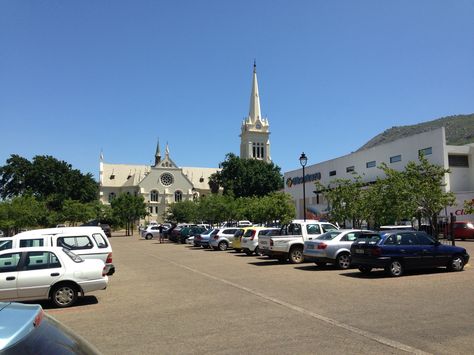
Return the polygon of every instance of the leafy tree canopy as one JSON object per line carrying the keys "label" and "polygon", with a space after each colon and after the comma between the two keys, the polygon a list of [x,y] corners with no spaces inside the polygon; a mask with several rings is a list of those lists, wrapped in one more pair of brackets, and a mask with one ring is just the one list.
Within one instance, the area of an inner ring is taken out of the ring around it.
{"label": "leafy tree canopy", "polygon": [[227,153],[225,161],[220,164],[222,170],[212,175],[209,182],[209,186],[214,193],[218,187],[223,187],[223,195],[231,195],[238,198],[239,197],[264,196],[272,192],[278,191],[283,188],[283,179],[280,172],[280,168],[272,163],[268,163],[264,161],[255,159],[242,159],[231,153]]}
{"label": "leafy tree canopy", "polygon": [[97,198],[98,186],[90,173],[84,175],[78,169],[73,169],[71,165],[64,161],[60,161],[51,156],[36,156],[30,161],[18,155],[14,154],[7,160],[6,165],[0,167],[0,198],[7,199],[28,194],[36,197],[41,201],[47,201],[49,207],[54,210],[60,210],[64,200],[70,199],[82,202],[91,202]]}

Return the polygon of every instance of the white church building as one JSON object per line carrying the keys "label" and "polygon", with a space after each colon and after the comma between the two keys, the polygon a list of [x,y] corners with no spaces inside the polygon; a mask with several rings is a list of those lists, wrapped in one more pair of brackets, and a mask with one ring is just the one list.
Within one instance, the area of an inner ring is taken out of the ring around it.
{"label": "white church building", "polygon": [[[171,158],[168,144],[166,145],[164,158],[162,156],[160,146],[158,141],[153,165],[115,164],[105,162],[102,153],[99,164],[99,199],[104,204],[108,204],[120,194],[126,193],[138,196],[143,196],[148,210],[149,216],[145,219],[162,222],[167,208],[172,203],[188,200],[193,200],[211,193],[208,182],[211,175],[217,172],[219,168],[193,167],[179,167]],[[249,113],[242,123],[241,130],[240,157],[258,159],[270,162],[269,124],[268,119],[261,117],[260,103],[256,67],[254,63]]]}

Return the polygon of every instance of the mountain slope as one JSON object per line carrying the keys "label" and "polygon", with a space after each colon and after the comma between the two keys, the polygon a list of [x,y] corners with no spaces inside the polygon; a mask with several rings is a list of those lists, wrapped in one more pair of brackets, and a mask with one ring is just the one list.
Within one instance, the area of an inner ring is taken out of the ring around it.
{"label": "mountain slope", "polygon": [[393,127],[374,137],[360,148],[356,151],[359,151],[402,138],[427,131],[444,126],[446,134],[446,140],[448,145],[462,145],[474,142],[474,114],[470,114],[466,115],[458,115],[445,117],[434,120],[413,125],[405,126]]}

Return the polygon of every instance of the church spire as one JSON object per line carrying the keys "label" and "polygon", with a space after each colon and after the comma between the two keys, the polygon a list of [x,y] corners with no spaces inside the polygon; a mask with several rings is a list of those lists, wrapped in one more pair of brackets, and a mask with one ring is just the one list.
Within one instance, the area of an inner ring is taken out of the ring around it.
{"label": "church spire", "polygon": [[159,140],[158,138],[157,144],[155,156],[155,166],[157,166],[161,161],[161,156]]}
{"label": "church spire", "polygon": [[249,118],[251,122],[251,123],[255,123],[256,121],[261,119],[260,101],[259,96],[258,85],[256,67],[256,61],[254,61],[253,78],[251,95],[250,100]]}

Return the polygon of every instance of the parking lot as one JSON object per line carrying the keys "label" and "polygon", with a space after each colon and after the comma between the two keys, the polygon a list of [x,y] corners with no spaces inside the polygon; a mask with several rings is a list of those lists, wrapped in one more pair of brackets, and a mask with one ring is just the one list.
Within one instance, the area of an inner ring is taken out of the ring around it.
{"label": "parking lot", "polygon": [[[257,353],[261,354],[290,353],[398,354],[405,353],[461,354],[472,353],[474,334],[474,271],[468,264],[463,272],[449,273],[442,269],[425,272],[412,272],[400,278],[389,278],[380,270],[363,277],[356,268],[342,271],[330,266],[319,268],[310,263],[297,265],[283,264],[265,257],[248,256],[231,251],[221,252],[194,248],[188,245],[159,244],[157,240],[142,240],[137,237],[114,236],[111,240],[113,247],[113,260],[118,272],[111,277],[107,290],[96,292],[80,301],[78,305],[67,309],[55,309],[43,304],[49,313],[82,335],[105,354],[146,353],[175,354],[192,354],[217,353],[226,354]],[[458,242],[457,245],[466,247],[472,259],[474,253],[474,242]]]}

